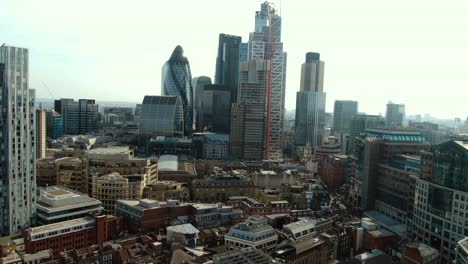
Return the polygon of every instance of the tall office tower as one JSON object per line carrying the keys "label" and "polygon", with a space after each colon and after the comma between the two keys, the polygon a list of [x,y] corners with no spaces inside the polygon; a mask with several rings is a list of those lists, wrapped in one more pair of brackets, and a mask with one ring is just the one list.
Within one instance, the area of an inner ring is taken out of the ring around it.
{"label": "tall office tower", "polygon": [[76,135],[77,134],[86,134],[92,132],[96,132],[98,128],[98,123],[99,119],[98,112],[98,106],[95,102],[95,100],[83,99],[79,99],[77,102],[72,99],[61,99],[59,100],[55,100],[55,111],[62,115],[63,120],[64,134]]}
{"label": "tall office tower", "polygon": [[301,73],[301,81],[300,90],[297,94],[296,101],[296,114],[295,137],[295,146],[304,146],[309,145],[313,147],[321,146],[323,141],[325,126],[325,99],[326,95],[323,91],[324,62],[320,60],[320,54],[317,53],[310,52],[306,54],[306,62],[302,64]]}
{"label": "tall office tower", "polygon": [[36,130],[34,105],[35,91],[28,88],[29,78],[29,61],[27,49],[1,45],[0,50],[0,104],[1,108],[0,117],[0,164],[0,234],[12,234],[34,223],[36,211]]}
{"label": "tall office tower", "polygon": [[194,90],[194,96],[193,100],[194,104],[194,116],[196,131],[201,132],[203,131],[203,114],[202,110],[204,97],[204,89],[206,85],[211,85],[212,83],[211,78],[206,76],[199,76],[201,77],[196,77],[192,79],[192,86]]}
{"label": "tall office tower", "polygon": [[436,249],[441,253],[441,263],[453,263],[456,254],[455,249],[459,241],[468,236],[468,141],[459,140],[455,141],[452,140],[433,147],[430,153],[429,163],[432,163],[432,174],[424,179],[418,179],[416,183],[414,202],[413,225],[412,230],[416,239],[427,244]]}
{"label": "tall office tower", "polygon": [[397,104],[390,102],[386,105],[386,123],[385,123],[387,128],[398,127],[404,126],[403,125],[403,121],[405,117],[405,105],[403,104]]}
{"label": "tall office tower", "polygon": [[63,136],[63,118],[60,114],[53,110],[49,110],[51,111],[47,111],[46,117],[47,123],[47,137],[51,138],[52,139],[56,139]]}
{"label": "tall office tower", "polygon": [[231,103],[236,103],[238,100],[238,90],[239,88],[238,79],[240,52],[241,37],[224,34],[219,35],[218,51],[216,63],[215,84],[225,85],[225,86],[229,87],[231,96]]}
{"label": "tall office tower", "polygon": [[229,86],[213,84],[215,85],[206,85],[203,94],[203,98],[202,111],[203,115],[202,122],[203,129],[211,132],[225,134],[230,134],[231,106],[231,92],[233,90]]}
{"label": "tall office tower", "polygon": [[266,148],[267,140],[265,132],[267,128],[267,116],[266,112],[267,106],[267,96],[269,77],[269,71],[270,67],[269,62],[254,60],[240,63],[239,81],[240,85],[240,102],[232,105],[230,144],[230,155],[235,158],[249,160],[262,160],[267,158]]}
{"label": "tall office tower", "polygon": [[[282,148],[281,139],[283,128],[284,107],[285,99],[286,61],[286,54],[283,50],[283,44],[281,41],[281,18],[273,7],[267,1],[261,4],[261,11],[256,11],[255,20],[255,31],[250,34],[247,49],[247,55],[245,60],[256,60],[265,62],[270,62],[269,67],[267,98],[266,107],[267,123],[265,133],[266,137],[265,154],[265,158],[275,160],[282,158]],[[240,60],[244,60],[243,56],[245,56],[244,45],[241,45]]]}
{"label": "tall office tower", "polygon": [[36,127],[37,135],[36,139],[37,143],[37,149],[36,151],[37,155],[37,159],[40,159],[46,157],[47,139],[47,119],[46,117],[47,111],[38,109],[37,111],[36,109]]}
{"label": "tall office tower", "polygon": [[154,136],[181,137],[183,136],[184,128],[184,116],[182,102],[181,98],[178,96],[145,96],[143,100],[141,114],[140,123],[141,133],[145,135]]}
{"label": "tall office tower", "polygon": [[191,135],[193,128],[193,92],[191,71],[188,59],[183,54],[183,50],[181,46],[177,46],[169,59],[164,65],[162,69],[162,90],[161,95],[168,96],[179,96],[182,101],[184,116],[184,133],[186,136]]}
{"label": "tall office tower", "polygon": [[333,122],[333,134],[349,134],[352,117],[357,114],[358,108],[358,101],[340,100],[336,100],[334,105]]}

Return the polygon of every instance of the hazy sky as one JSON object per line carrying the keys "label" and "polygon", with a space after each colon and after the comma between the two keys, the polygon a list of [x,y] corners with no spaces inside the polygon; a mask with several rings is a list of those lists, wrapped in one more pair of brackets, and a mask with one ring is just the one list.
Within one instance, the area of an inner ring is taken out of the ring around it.
{"label": "hazy sky", "polygon": [[[85,0],[77,1],[49,0],[0,0],[0,42],[30,49],[31,88],[36,88],[38,97],[51,98],[43,83],[49,87],[54,97],[89,98],[100,100],[140,102],[144,95],[160,95],[161,68],[177,44],[182,45],[190,62],[193,76],[207,75],[214,78],[218,33],[225,33],[243,36],[244,42],[254,27],[254,15],[262,1],[254,0],[173,0],[169,1],[147,0]],[[327,111],[332,111],[335,99],[359,100],[359,111],[375,114],[385,113],[385,105],[389,100],[405,104],[408,114],[427,113],[440,117],[460,117],[464,119],[468,114],[468,0],[399,0],[387,1],[365,0],[282,0],[281,13],[283,18],[282,39],[288,55],[286,109],[295,109],[295,93],[299,89],[300,67],[308,51],[320,52],[325,64],[325,90],[327,94]],[[275,7],[281,7],[278,0]]]}

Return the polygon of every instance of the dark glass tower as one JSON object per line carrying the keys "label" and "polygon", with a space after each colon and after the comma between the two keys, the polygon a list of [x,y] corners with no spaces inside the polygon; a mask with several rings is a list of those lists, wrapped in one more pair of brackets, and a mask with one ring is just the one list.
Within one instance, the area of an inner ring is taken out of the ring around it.
{"label": "dark glass tower", "polygon": [[174,50],[169,60],[164,65],[162,71],[162,95],[171,96],[178,96],[181,98],[184,112],[184,135],[191,135],[193,128],[193,90],[191,80],[192,79],[190,67],[188,59],[183,54],[183,50],[181,46],[177,46]]}
{"label": "dark glass tower", "polygon": [[351,121],[353,116],[357,114],[358,106],[358,101],[341,100],[337,100],[334,105],[333,126],[333,132],[337,134],[345,133],[349,133]]}
{"label": "dark glass tower", "polygon": [[240,52],[241,37],[224,34],[219,35],[218,51],[216,63],[215,84],[220,84],[229,87],[231,94],[231,102],[235,104],[238,100],[238,91],[239,87],[238,80]]}

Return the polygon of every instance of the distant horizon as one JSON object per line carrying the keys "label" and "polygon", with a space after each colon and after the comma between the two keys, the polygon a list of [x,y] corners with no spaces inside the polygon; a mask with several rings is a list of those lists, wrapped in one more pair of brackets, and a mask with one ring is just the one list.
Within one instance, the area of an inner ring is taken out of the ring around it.
{"label": "distant horizon", "polygon": [[[181,45],[190,63],[193,77],[202,76],[214,77],[219,33],[241,36],[244,43],[254,28],[254,17],[262,1],[239,0],[171,1],[162,2],[142,0],[136,4],[132,1],[97,1],[84,0],[77,3],[69,3],[57,0],[26,1],[6,1],[0,10],[0,42],[29,49],[30,67],[30,87],[36,88],[38,97],[100,98],[111,101],[137,101],[145,95],[159,95],[161,90],[161,69],[177,45]],[[275,5],[282,17],[282,41],[288,57],[286,79],[285,109],[293,109],[300,80],[300,69],[307,52],[318,52],[325,63],[324,91],[326,95],[326,111],[332,113],[334,100],[354,100],[359,102],[359,111],[373,113],[385,113],[385,106],[388,101],[405,104],[407,113],[430,114],[437,117],[467,119],[466,99],[468,95],[468,76],[465,65],[468,60],[468,38],[465,33],[468,23],[465,12],[468,8],[468,1],[456,0],[451,3],[397,0],[382,4],[371,0],[359,0],[341,3],[305,1],[276,1]],[[208,10],[203,15],[193,10]],[[86,14],[86,19],[82,19],[81,14]]]}

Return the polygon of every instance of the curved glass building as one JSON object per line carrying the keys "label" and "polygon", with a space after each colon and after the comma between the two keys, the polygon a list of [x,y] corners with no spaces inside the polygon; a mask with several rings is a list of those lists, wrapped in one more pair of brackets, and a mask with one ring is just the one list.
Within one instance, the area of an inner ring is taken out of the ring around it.
{"label": "curved glass building", "polygon": [[191,135],[193,127],[193,90],[191,82],[191,72],[188,60],[183,54],[183,50],[181,46],[177,46],[174,50],[169,60],[164,65],[162,71],[162,95],[167,96],[178,96],[181,98],[184,114],[184,135]]}

